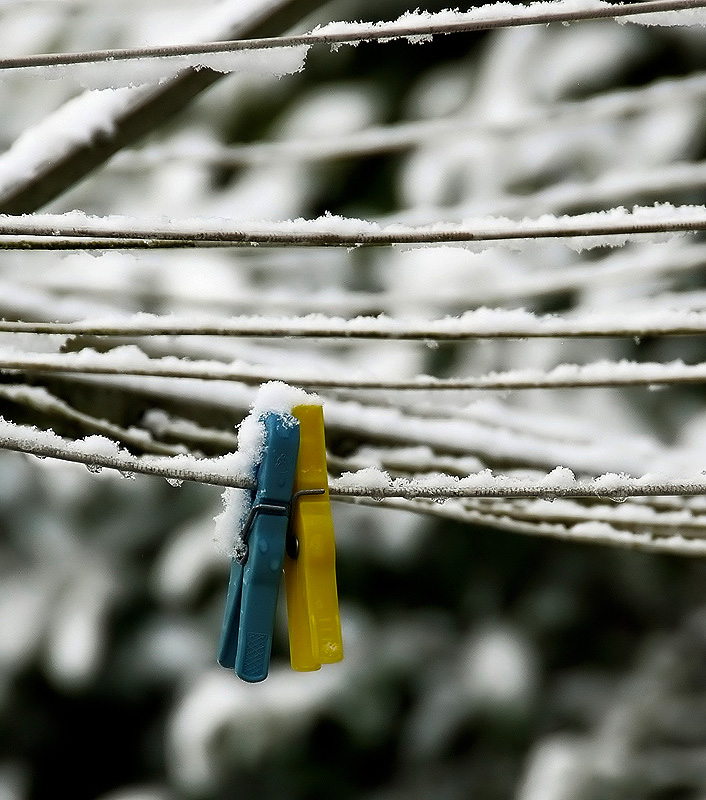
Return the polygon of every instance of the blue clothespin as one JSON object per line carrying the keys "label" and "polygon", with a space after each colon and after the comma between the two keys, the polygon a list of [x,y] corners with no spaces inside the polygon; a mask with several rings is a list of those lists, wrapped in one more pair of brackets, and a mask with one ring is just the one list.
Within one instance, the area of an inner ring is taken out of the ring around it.
{"label": "blue clothespin", "polygon": [[290,507],[299,445],[299,423],[293,416],[270,413],[264,417],[266,440],[264,455],[256,473],[257,484],[249,517],[242,534],[245,547],[244,556],[232,560],[218,659],[218,663],[227,668],[235,669],[236,674],[247,682],[263,681],[268,673],[277,602],[283,567]]}

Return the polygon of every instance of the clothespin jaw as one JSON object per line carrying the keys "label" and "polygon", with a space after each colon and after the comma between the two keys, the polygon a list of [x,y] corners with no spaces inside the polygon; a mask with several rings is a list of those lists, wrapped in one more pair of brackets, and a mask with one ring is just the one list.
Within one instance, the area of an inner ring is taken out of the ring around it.
{"label": "clothespin jaw", "polygon": [[300,442],[294,486],[294,499],[290,527],[290,545],[284,562],[291,665],[297,671],[318,670],[322,664],[338,662],[343,658],[343,653],[335,569],[335,543],[329,496],[322,406],[316,405],[300,405],[291,410],[300,423]]}
{"label": "clothespin jaw", "polygon": [[266,442],[264,454],[257,472],[257,485],[249,518],[243,533],[246,551],[241,558],[233,560],[225,611],[218,660],[221,665],[235,669],[236,674],[245,681],[254,682],[264,680],[268,673],[277,602],[285,552],[289,515],[299,444],[299,425],[294,417],[271,413],[265,416]]}
{"label": "clothespin jaw", "polygon": [[235,664],[238,641],[238,634],[242,594],[243,566],[238,559],[232,558],[231,566],[227,593],[217,659],[218,663],[225,668],[235,669]]}

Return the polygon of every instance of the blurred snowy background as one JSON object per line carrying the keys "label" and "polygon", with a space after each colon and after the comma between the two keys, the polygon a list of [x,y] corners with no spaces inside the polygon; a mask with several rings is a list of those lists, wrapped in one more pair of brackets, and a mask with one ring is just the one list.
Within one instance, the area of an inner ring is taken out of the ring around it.
{"label": "blurred snowy background", "polygon": [[[698,559],[569,541],[595,519],[628,537],[703,536],[706,525],[702,501],[457,503],[401,509],[336,503],[338,574],[346,650],[345,662],[308,675],[289,671],[283,608],[271,675],[263,685],[247,685],[214,664],[229,565],[212,543],[219,488],[86,471],[85,467],[2,452],[0,473],[0,800],[36,800],[66,792],[73,800],[397,798],[559,800],[704,800],[706,796],[706,565]],[[403,42],[311,49],[304,71],[284,77],[229,74],[191,100],[199,78],[182,91],[181,114],[148,107],[140,123],[148,134],[83,179],[81,164],[106,160],[111,125],[86,143],[84,129],[125,89],[93,95],[64,110],[84,90],[70,71],[48,78],[14,74],[0,78],[0,212],[85,210],[88,214],[276,220],[332,214],[419,223],[492,213],[517,219],[660,202],[703,204],[706,181],[706,30],[702,27],[650,27],[607,20],[438,37],[422,46]],[[296,314],[377,314],[431,318],[485,306],[552,312],[705,309],[706,249],[696,236],[577,252],[560,242],[472,253],[461,248],[279,249],[88,253],[4,252],[0,258],[0,315],[6,319],[67,320],[105,313]],[[638,476],[655,465],[700,472],[706,436],[702,386],[534,391],[500,394],[326,396],[332,471],[378,465],[402,475],[434,469],[461,475],[484,468],[538,476],[562,465],[587,478],[610,470]],[[254,388],[120,379],[5,375],[0,384],[0,411],[5,418],[75,437],[104,433],[138,452],[175,453],[180,445],[211,456],[230,451]],[[191,41],[203,31],[229,30],[252,10],[269,9],[256,33],[277,34],[334,20],[394,19],[409,8],[401,1],[35,0],[0,1],[1,56]],[[162,337],[139,342],[148,354],[308,366],[323,372],[365,369],[382,377],[447,376],[609,359],[702,361],[704,338],[494,341],[449,344],[281,341]],[[25,349],[52,352],[114,346],[91,337],[31,338]],[[32,179],[83,139],[87,151],[46,189]]]}

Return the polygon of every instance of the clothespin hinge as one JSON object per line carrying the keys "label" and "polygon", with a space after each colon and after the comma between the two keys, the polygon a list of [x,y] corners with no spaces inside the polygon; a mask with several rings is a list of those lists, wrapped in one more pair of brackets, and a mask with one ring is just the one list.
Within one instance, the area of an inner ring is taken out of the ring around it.
{"label": "clothespin hinge", "polygon": [[243,530],[237,553],[236,559],[242,566],[246,563],[248,559],[249,548],[248,541],[251,529],[258,514],[262,513],[266,514],[282,516],[289,516],[290,503],[266,502],[260,502],[252,506]]}
{"label": "clothespin hinge", "polygon": [[[292,524],[293,514],[290,513],[289,521],[286,539],[286,550],[287,554],[291,559],[296,560],[299,552],[299,543],[298,539],[294,533]],[[290,502],[290,512],[294,509],[295,504],[300,497],[308,495],[321,495],[325,493],[325,488],[316,488],[312,489],[301,489],[294,493]]]}
{"label": "clothespin hinge", "polygon": [[301,496],[312,495],[320,495],[325,493],[325,488],[317,488],[313,489],[303,489],[294,493],[289,503],[283,503],[264,501],[252,506],[245,524],[239,545],[236,560],[243,566],[248,560],[248,541],[250,532],[256,518],[259,513],[275,515],[288,516],[289,520],[286,542],[287,553],[292,560],[297,558],[299,547],[297,538],[293,533],[291,522],[291,513],[297,501]]}

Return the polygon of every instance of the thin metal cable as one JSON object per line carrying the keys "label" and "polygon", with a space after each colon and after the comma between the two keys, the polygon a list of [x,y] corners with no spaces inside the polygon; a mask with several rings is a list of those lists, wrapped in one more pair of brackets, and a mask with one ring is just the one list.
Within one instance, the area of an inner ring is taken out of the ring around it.
{"label": "thin metal cable", "polygon": [[469,312],[460,317],[415,321],[383,316],[346,319],[321,315],[286,318],[251,316],[201,322],[175,318],[134,318],[127,320],[60,322],[0,321],[0,333],[120,337],[185,336],[392,340],[427,341],[459,341],[471,339],[514,338],[565,338],[675,336],[698,335],[706,333],[706,312],[699,310],[677,310],[600,313],[564,317],[507,311],[500,309],[483,309]]}
{"label": "thin metal cable", "polygon": [[105,249],[107,242],[126,249],[166,246],[246,246],[341,247],[439,244],[551,239],[556,238],[596,237],[705,231],[706,227],[706,206],[679,206],[665,208],[635,209],[632,213],[613,208],[614,218],[596,213],[556,218],[550,224],[539,218],[518,222],[502,218],[491,220],[481,218],[464,224],[423,227],[396,225],[385,227],[349,219],[313,220],[299,224],[263,223],[240,227],[229,226],[226,222],[218,229],[207,229],[214,225],[214,220],[204,220],[200,226],[188,220],[176,220],[171,227],[153,227],[146,221],[143,230],[139,220],[130,220],[130,229],[120,229],[126,222],[119,218],[98,218],[75,224],[68,223],[59,215],[36,215],[41,221],[34,220],[33,216],[0,216],[0,249],[34,249],[38,243],[43,249],[51,249],[56,239],[71,249],[69,239],[76,239],[73,249]]}
{"label": "thin metal cable", "polygon": [[597,544],[634,550],[700,557],[706,556],[706,541],[697,538],[691,539],[676,535],[670,537],[653,535],[652,531],[633,532],[614,528],[605,522],[595,525],[581,523],[575,526],[544,522],[532,522],[515,518],[511,516],[482,513],[454,500],[441,503],[423,499],[411,500],[390,499],[376,501],[365,498],[360,498],[350,501],[364,505],[378,504],[387,507],[428,514],[464,523],[533,536],[539,536],[577,543]]}
{"label": "thin metal cable", "polygon": [[531,6],[522,13],[511,15],[500,15],[494,18],[474,18],[438,23],[420,21],[414,24],[407,20],[376,25],[372,27],[349,23],[342,30],[317,31],[296,35],[180,45],[96,50],[73,53],[40,54],[32,56],[5,58],[0,59],[0,70],[54,66],[67,66],[72,64],[125,61],[146,58],[162,58],[299,46],[326,45],[372,41],[388,41],[394,38],[413,38],[415,42],[424,41],[428,36],[542,24],[563,23],[610,18],[622,18],[637,15],[695,9],[706,7],[706,0],[645,0],[638,2],[569,10],[558,9],[532,12]]}
{"label": "thin metal cable", "polygon": [[66,355],[25,354],[21,357],[9,356],[0,357],[0,370],[31,373],[106,375],[170,378],[188,378],[209,381],[230,381],[250,385],[258,385],[270,381],[283,381],[301,387],[316,389],[346,389],[400,391],[510,390],[706,384],[706,362],[688,364],[678,361],[668,363],[614,362],[597,362],[584,365],[563,364],[548,370],[528,369],[457,378],[440,378],[428,375],[419,375],[410,379],[380,379],[372,377],[326,377],[256,365],[232,365],[217,361],[185,362],[173,363],[176,359],[136,359],[132,356],[118,357],[111,355],[79,353]]}
{"label": "thin metal cable", "polygon": [[172,456],[186,453],[184,446],[170,444],[156,440],[145,431],[134,428],[125,428],[100,418],[79,411],[60,398],[52,394],[43,387],[28,386],[24,384],[0,384],[0,398],[10,402],[27,407],[42,414],[60,418],[80,426],[85,430],[89,430],[121,442],[123,445],[136,448],[143,452],[157,455]]}
{"label": "thin metal cable", "polygon": [[106,166],[109,170],[124,171],[143,170],[148,167],[155,167],[167,161],[185,161],[225,167],[270,164],[274,161],[313,161],[364,156],[401,151],[431,142],[438,143],[439,139],[510,136],[545,128],[556,129],[558,125],[577,125],[639,112],[665,102],[670,94],[681,92],[685,97],[699,98],[706,93],[706,75],[697,74],[682,78],[674,78],[653,83],[647,86],[605,93],[578,101],[561,102],[519,111],[509,119],[495,120],[456,117],[434,120],[418,120],[371,127],[347,134],[316,138],[272,140],[236,145],[211,144],[199,147],[174,144],[156,145],[124,150]]}
{"label": "thin metal cable", "polygon": [[[501,285],[469,284],[445,292],[414,295],[414,300],[439,313],[443,310],[465,310],[472,307],[502,305],[595,286],[623,285],[638,279],[653,280],[657,275],[663,282],[671,282],[683,272],[702,268],[706,262],[706,244],[694,244],[667,251],[640,248],[627,254],[619,252],[596,261],[568,265],[562,270],[542,270],[513,276],[513,281]],[[400,303],[400,291],[373,292],[325,290],[302,294],[286,288],[234,291],[220,287],[218,292],[195,294],[172,285],[163,287],[160,295],[168,305],[182,308],[187,307],[204,314],[213,314],[215,309],[223,309],[224,314],[239,309],[253,314],[264,308],[280,309],[283,315],[318,313],[344,315],[363,315],[395,313]],[[120,286],[100,284],[100,271],[58,281],[55,271],[44,270],[29,277],[21,275],[23,285],[49,292],[57,291],[79,293],[83,296],[114,300],[119,297],[130,301],[131,306],[143,304],[145,296],[143,289],[129,285]],[[257,263],[260,269],[275,269],[278,265],[272,263],[273,249],[259,252],[244,251],[253,256],[265,256]],[[0,313],[9,318],[16,314],[16,307],[7,301],[0,290]],[[704,302],[695,298],[692,303],[695,309],[703,309]],[[309,253],[302,250],[295,254],[310,259]],[[290,250],[286,258],[294,256]]]}
{"label": "thin metal cable", "polygon": [[[503,476],[491,477],[483,476],[476,485],[451,480],[444,476],[435,484],[433,478],[413,479],[396,479],[388,485],[351,483],[354,475],[345,480],[335,479],[329,482],[329,493],[335,498],[403,499],[412,500],[420,499],[439,500],[458,498],[610,498],[618,500],[629,497],[706,495],[706,478],[683,480],[654,480],[615,475],[605,479],[565,481],[552,481],[550,476],[537,480],[509,479]],[[215,459],[203,459],[204,468],[195,467],[196,459],[184,457],[186,463],[179,465],[179,456],[167,457],[160,456],[138,457],[127,453],[81,452],[73,448],[76,443],[64,441],[50,434],[51,441],[44,441],[40,438],[0,432],[0,448],[34,455],[79,463],[95,468],[103,468],[162,477],[174,481],[189,481],[234,488],[253,489],[256,485],[253,479],[243,475],[214,471]]]}
{"label": "thin metal cable", "polygon": [[119,238],[114,237],[106,238],[97,238],[91,237],[81,238],[46,235],[38,238],[28,237],[20,239],[9,239],[0,235],[0,250],[43,251],[67,251],[96,250],[101,251],[138,249],[142,250],[163,249],[210,248],[225,247],[223,243],[216,241],[192,241],[161,239],[162,240]]}

